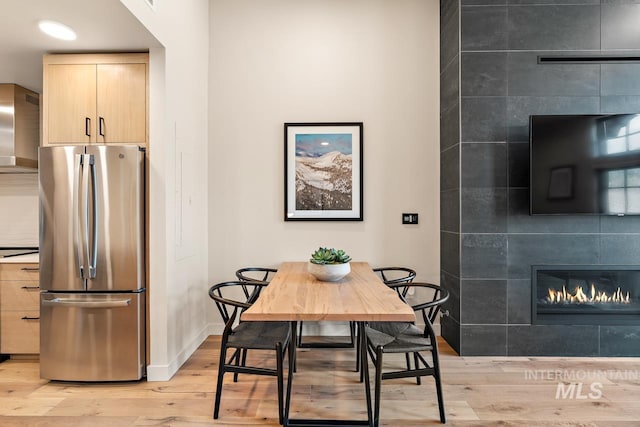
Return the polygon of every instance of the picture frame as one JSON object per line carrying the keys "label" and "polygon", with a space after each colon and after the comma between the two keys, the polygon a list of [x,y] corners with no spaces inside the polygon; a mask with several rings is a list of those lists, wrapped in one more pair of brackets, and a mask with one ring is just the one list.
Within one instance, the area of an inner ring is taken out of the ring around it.
{"label": "picture frame", "polygon": [[363,221],[363,122],[337,122],[333,123],[321,122],[319,123],[284,123],[285,166],[284,183],[285,202],[284,221]]}

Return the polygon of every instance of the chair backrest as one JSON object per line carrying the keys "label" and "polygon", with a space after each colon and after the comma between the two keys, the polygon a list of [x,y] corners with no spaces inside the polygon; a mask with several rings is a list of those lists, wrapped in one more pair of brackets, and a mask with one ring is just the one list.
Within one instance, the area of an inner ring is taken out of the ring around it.
{"label": "chair backrest", "polygon": [[256,291],[260,292],[260,289],[248,284],[255,282],[266,283],[270,281],[277,271],[277,269],[262,267],[246,267],[237,270],[235,274],[238,280],[245,283],[242,286],[243,291],[248,300],[252,292]]}
{"label": "chair backrest", "polygon": [[235,274],[238,280],[248,282],[255,281],[264,282],[268,283],[277,272],[277,269],[262,267],[247,267],[236,270]]}
{"label": "chair backrest", "polygon": [[384,267],[380,268],[375,268],[373,269],[382,279],[385,284],[390,285],[400,283],[411,283],[416,276],[416,272],[412,269],[404,267]]}
{"label": "chair backrest", "polygon": [[[373,269],[381,278],[386,285],[391,286],[389,285],[412,283],[416,275],[415,270],[405,267],[383,267]],[[396,292],[403,297],[405,297],[408,291],[408,287],[402,287],[400,288],[396,288]]]}
{"label": "chair backrest", "polygon": [[[435,284],[420,282],[414,282],[410,283],[399,283],[388,285],[397,292],[401,299],[406,303],[411,306],[416,313],[420,312],[426,327],[429,329],[429,333],[435,337],[435,333],[433,329],[433,324],[435,321],[443,303],[447,301],[449,297],[448,291]],[[418,298],[422,298],[422,302],[412,304],[407,301],[406,294],[409,290],[414,290],[414,294],[418,296]],[[430,296],[426,294],[431,294]]]}
{"label": "chair backrest", "polygon": [[[211,299],[213,299],[223,320],[228,327],[231,327],[238,313],[244,311],[252,305],[258,297],[262,288],[268,285],[268,283],[255,281],[251,282],[252,291],[247,295],[248,289],[246,288],[247,282],[239,281],[228,281],[216,284],[210,287],[208,293]],[[245,298],[239,297],[239,295],[245,295]]]}

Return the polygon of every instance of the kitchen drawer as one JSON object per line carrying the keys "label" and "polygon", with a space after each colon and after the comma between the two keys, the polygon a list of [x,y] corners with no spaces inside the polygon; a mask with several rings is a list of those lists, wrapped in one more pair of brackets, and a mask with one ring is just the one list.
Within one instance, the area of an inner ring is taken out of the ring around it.
{"label": "kitchen drawer", "polygon": [[4,281],[8,280],[15,281],[39,281],[39,265],[36,263],[28,263],[20,264],[6,263],[4,264],[0,264],[0,281]]}
{"label": "kitchen drawer", "polygon": [[0,315],[0,352],[6,354],[35,354],[39,353],[39,311],[3,311]]}
{"label": "kitchen drawer", "polygon": [[37,281],[28,281],[6,281],[0,282],[0,311],[25,310],[39,310],[39,297],[40,289]]}

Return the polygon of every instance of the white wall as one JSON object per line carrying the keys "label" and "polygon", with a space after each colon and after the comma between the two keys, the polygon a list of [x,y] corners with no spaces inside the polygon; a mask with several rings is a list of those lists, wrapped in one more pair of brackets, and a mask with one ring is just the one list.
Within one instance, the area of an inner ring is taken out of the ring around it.
{"label": "white wall", "polygon": [[[209,246],[209,274],[211,282],[231,279],[235,270],[243,266],[276,266],[283,260],[306,260],[312,251],[320,245],[344,248],[355,260],[369,261],[373,266],[402,265],[416,268],[420,279],[439,283],[439,63],[439,1],[433,0],[212,0],[210,8],[210,55]],[[283,122],[364,121],[364,222],[283,222],[284,155]],[[401,212],[419,212],[419,226],[401,225]],[[216,314],[212,312],[211,323],[219,322]]]}
{"label": "white wall", "polygon": [[35,172],[28,174],[0,174],[0,247],[39,247],[38,236],[38,176]]}
{"label": "white wall", "polygon": [[149,231],[150,251],[150,327],[151,363],[148,369],[148,380],[165,380],[170,378],[208,335],[207,322],[208,300],[207,296],[208,194],[206,190],[208,149],[208,80],[209,4],[208,0],[157,1],[154,10],[143,0],[120,0],[165,47],[150,51],[150,196],[150,227]]}

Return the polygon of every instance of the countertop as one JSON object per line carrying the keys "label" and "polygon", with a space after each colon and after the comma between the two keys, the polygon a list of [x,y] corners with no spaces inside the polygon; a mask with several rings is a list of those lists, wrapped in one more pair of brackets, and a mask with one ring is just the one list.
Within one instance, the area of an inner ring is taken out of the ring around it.
{"label": "countertop", "polygon": [[32,254],[16,256],[5,258],[0,258],[0,263],[38,263],[39,261],[39,254],[35,253],[37,254]]}

